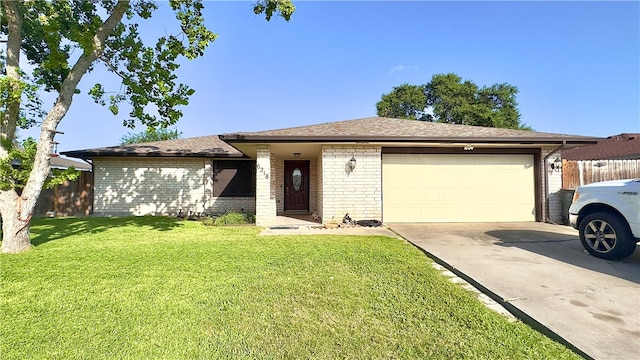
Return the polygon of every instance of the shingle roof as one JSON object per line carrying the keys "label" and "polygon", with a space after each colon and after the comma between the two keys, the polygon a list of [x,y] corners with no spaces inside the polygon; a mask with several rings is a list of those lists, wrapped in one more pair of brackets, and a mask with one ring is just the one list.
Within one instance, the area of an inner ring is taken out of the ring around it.
{"label": "shingle roof", "polygon": [[89,158],[101,156],[129,156],[170,157],[244,157],[242,153],[223,141],[217,136],[204,136],[182,139],[161,141],[118,146],[107,147],[61,152],[63,155],[78,158]]}
{"label": "shingle roof", "polygon": [[562,158],[569,160],[596,160],[619,159],[640,159],[640,133],[625,133],[612,136],[598,142],[597,144],[564,151],[562,153]]}
{"label": "shingle roof", "polygon": [[391,118],[374,117],[273,130],[255,132],[234,133],[219,135],[221,139],[230,142],[287,141],[397,141],[431,141],[504,142],[552,142],[565,141],[577,143],[596,143],[600,138],[582,136],[496,128],[429,122]]}
{"label": "shingle roof", "polygon": [[183,139],[163,141],[62,152],[66,156],[80,158],[91,158],[101,156],[198,157],[245,157],[243,153],[227,143],[240,142],[303,142],[307,141],[342,142],[367,141],[390,142],[427,142],[431,141],[450,142],[478,142],[527,143],[559,143],[564,142],[575,145],[594,144],[602,138],[498,128],[492,128],[388,118],[373,117],[367,118],[256,132],[231,133],[218,136],[206,136]]}

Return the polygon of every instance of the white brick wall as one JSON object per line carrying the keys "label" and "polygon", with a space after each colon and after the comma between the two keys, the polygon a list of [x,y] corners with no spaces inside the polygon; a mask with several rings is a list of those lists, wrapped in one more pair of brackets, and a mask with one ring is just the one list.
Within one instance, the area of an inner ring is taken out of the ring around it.
{"label": "white brick wall", "polygon": [[256,225],[261,226],[266,225],[274,219],[277,215],[276,196],[277,161],[271,155],[269,145],[258,145],[256,159]]}
{"label": "white brick wall", "polygon": [[[322,149],[322,161],[321,165],[322,173],[322,184],[319,192],[322,200],[321,215],[324,223],[333,220],[340,222],[347,212],[353,220],[376,219],[381,220],[382,211],[381,206],[381,148],[377,146],[342,146],[324,145]],[[352,156],[356,159],[357,164],[354,172],[349,172],[346,166]]]}
{"label": "white brick wall", "polygon": [[251,213],[255,212],[255,198],[212,198],[212,160],[204,158],[108,158],[94,158],[94,214],[101,215],[154,215],[177,214],[180,210],[211,213],[220,213],[226,211],[243,211]]}

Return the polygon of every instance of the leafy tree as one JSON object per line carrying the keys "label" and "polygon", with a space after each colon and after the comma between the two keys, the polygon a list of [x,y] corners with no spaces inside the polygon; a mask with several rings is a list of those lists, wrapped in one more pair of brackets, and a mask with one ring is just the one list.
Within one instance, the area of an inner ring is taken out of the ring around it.
{"label": "leafy tree", "polygon": [[470,81],[462,82],[461,78],[454,74],[441,74],[433,76],[430,82],[424,86],[427,99],[427,106],[432,107],[433,115],[433,119],[438,122],[471,125],[478,125],[475,120],[476,109],[475,106],[478,89],[477,85]]}
{"label": "leafy tree", "polygon": [[[521,123],[516,98],[518,90],[515,86],[506,83],[489,86],[479,87],[472,81],[464,81],[455,73],[434,75],[429,83],[420,86],[405,84],[395,88],[388,94],[383,94],[381,99],[377,104],[378,116],[389,116],[427,121],[478,126],[531,130],[531,128]],[[423,93],[422,97],[418,95],[418,91]]]}
{"label": "leafy tree", "polygon": [[[77,87],[82,78],[98,66],[104,66],[122,82],[121,92],[111,93],[100,84],[96,84],[89,93],[96,102],[109,107],[111,113],[118,114],[122,102],[129,104],[132,109],[123,123],[132,129],[137,122],[155,129],[174,125],[182,114],[179,107],[186,105],[194,90],[183,84],[178,84],[174,73],[181,58],[193,59],[203,55],[206,48],[217,36],[204,26],[202,0],[171,0],[167,3],[176,15],[178,32],[160,37],[153,45],[145,45],[139,33],[139,24],[151,18],[158,6],[156,2],[148,0],[131,0],[23,1],[2,0],[0,8],[0,34],[6,41],[6,52],[0,52],[0,69],[3,75],[0,82],[0,180],[0,214],[2,218],[2,252],[19,253],[30,247],[30,222],[37,200],[50,172],[50,157],[58,127],[72,103],[73,97],[80,92]],[[13,163],[18,152],[14,151],[16,128],[33,126],[40,120],[40,133],[31,156],[24,159],[31,164],[21,164],[22,168],[30,169],[28,177],[15,175],[6,165]],[[263,14],[268,21],[275,15],[288,21],[295,10],[291,0],[257,0],[253,7],[254,14]],[[37,97],[38,90],[58,94],[52,106],[45,114]],[[28,62],[30,73],[20,66],[21,55]]]}
{"label": "leafy tree", "polygon": [[378,116],[387,117],[407,119],[415,119],[420,120],[426,115],[425,111],[427,100],[425,93],[422,87],[405,83],[396,87],[388,94],[383,94],[380,101],[376,104]]}
{"label": "leafy tree", "polygon": [[179,139],[182,133],[175,128],[170,129],[168,128],[161,128],[159,129],[149,128],[145,131],[136,133],[129,133],[121,138],[121,145],[135,144],[142,143],[158,141]]}

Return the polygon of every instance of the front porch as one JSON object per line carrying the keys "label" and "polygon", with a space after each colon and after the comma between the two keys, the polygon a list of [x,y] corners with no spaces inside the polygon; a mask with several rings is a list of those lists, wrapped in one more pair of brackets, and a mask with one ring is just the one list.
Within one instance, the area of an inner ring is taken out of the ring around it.
{"label": "front porch", "polygon": [[263,226],[270,228],[302,227],[307,227],[320,226],[323,224],[318,220],[314,220],[312,215],[302,214],[282,214],[278,215],[266,224]]}
{"label": "front porch", "polygon": [[[244,144],[240,147],[243,152],[256,159],[256,225],[261,226],[277,226],[280,222],[284,226],[304,221],[315,223],[340,222],[347,212],[353,219],[382,219],[381,200],[381,147],[376,145],[288,143],[286,144]],[[318,222],[307,214],[317,214]],[[300,218],[297,214],[309,216]]]}
{"label": "front porch", "polygon": [[287,214],[285,215],[277,215],[265,228],[260,234],[262,236],[285,235],[325,235],[349,235],[384,236],[398,238],[403,238],[385,226],[371,227],[352,225],[348,225],[335,228],[329,228],[312,218],[312,215],[295,215]]}

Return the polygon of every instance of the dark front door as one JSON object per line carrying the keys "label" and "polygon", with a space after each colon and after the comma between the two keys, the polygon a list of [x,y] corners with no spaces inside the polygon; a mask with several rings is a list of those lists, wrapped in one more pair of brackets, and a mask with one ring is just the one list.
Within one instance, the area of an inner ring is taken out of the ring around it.
{"label": "dark front door", "polygon": [[284,161],[285,175],[284,173],[285,179],[284,183],[285,187],[284,199],[285,205],[283,210],[287,211],[304,210],[309,211],[309,161]]}

